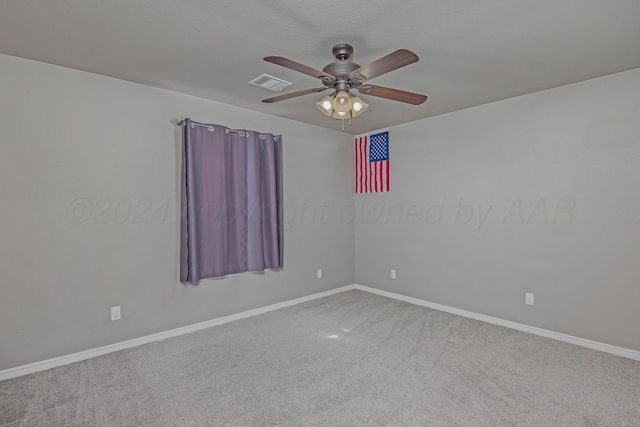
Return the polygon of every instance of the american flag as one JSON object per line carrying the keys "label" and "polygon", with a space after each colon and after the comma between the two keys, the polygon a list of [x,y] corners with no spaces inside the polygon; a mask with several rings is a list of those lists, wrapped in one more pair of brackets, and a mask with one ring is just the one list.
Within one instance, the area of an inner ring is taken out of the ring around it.
{"label": "american flag", "polygon": [[356,170],[355,193],[364,193],[385,192],[389,192],[389,133],[387,131],[369,135],[355,136],[355,166]]}

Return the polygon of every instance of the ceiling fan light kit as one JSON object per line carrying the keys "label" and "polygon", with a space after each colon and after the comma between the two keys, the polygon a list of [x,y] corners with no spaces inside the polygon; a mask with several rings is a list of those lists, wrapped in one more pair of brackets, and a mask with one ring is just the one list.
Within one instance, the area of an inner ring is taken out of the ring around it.
{"label": "ceiling fan light kit", "polygon": [[[315,104],[322,113],[328,116],[343,120],[352,117],[356,117],[366,110],[370,106],[360,98],[344,92],[341,92],[332,96],[327,96]],[[349,105],[349,107],[345,109],[345,105]]]}
{"label": "ceiling fan light kit", "polygon": [[266,56],[264,60],[320,79],[324,87],[312,88],[286,94],[262,100],[268,104],[312,93],[320,92],[329,89],[333,89],[333,93],[316,103],[319,110],[326,115],[341,120],[349,119],[363,113],[370,106],[360,98],[352,94],[350,90],[356,90],[360,93],[415,105],[421,104],[428,99],[425,95],[379,86],[364,83],[373,78],[418,61],[418,55],[406,49],[399,49],[364,66],[351,61],[353,54],[353,47],[347,44],[339,44],[334,46],[332,51],[337,61],[326,65],[322,71],[282,56]]}

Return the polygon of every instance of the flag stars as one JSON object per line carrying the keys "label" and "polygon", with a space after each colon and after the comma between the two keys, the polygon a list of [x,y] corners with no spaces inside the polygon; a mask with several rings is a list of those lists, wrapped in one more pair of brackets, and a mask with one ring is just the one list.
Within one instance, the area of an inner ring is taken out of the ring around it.
{"label": "flag stars", "polygon": [[384,132],[379,134],[371,135],[370,140],[370,162],[384,161],[389,159],[388,142],[388,132]]}

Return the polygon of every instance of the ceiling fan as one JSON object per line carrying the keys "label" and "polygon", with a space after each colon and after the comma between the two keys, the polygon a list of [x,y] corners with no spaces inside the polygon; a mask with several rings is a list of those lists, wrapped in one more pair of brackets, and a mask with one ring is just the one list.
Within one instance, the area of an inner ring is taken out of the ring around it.
{"label": "ceiling fan", "polygon": [[368,84],[367,81],[374,78],[418,61],[418,55],[406,49],[399,49],[368,64],[363,66],[351,61],[353,54],[353,47],[348,44],[338,44],[333,47],[332,52],[337,61],[326,65],[323,69],[319,70],[283,56],[274,55],[263,57],[264,60],[320,79],[324,86],[297,91],[265,99],[261,102],[272,103],[300,96],[324,91],[333,88],[333,93],[315,104],[326,115],[343,120],[361,114],[369,105],[350,92],[356,89],[359,93],[417,105],[422,104],[428,96],[386,87]]}

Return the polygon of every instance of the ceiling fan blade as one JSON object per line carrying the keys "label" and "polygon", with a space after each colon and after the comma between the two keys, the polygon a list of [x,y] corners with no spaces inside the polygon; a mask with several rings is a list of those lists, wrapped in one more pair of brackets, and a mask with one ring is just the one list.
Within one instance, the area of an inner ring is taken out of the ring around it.
{"label": "ceiling fan blade", "polygon": [[320,92],[329,89],[328,87],[318,87],[316,88],[312,88],[298,91],[285,94],[270,98],[262,100],[262,102],[267,103],[272,103],[288,99],[305,95]]}
{"label": "ceiling fan blade", "polygon": [[267,56],[263,58],[265,61],[291,69],[311,76],[317,78],[325,78],[335,82],[335,77],[332,75],[325,72],[306,65],[283,56],[274,55],[272,56]]}
{"label": "ceiling fan blade", "polygon": [[354,78],[356,75],[360,75],[369,80],[381,75],[400,68],[418,61],[419,57],[412,51],[405,49],[399,49],[355,70],[348,75],[350,79]]}
{"label": "ceiling fan blade", "polygon": [[358,88],[360,93],[364,94],[388,99],[416,105],[420,105],[427,100],[427,96],[419,94],[386,87],[370,85],[363,85]]}

